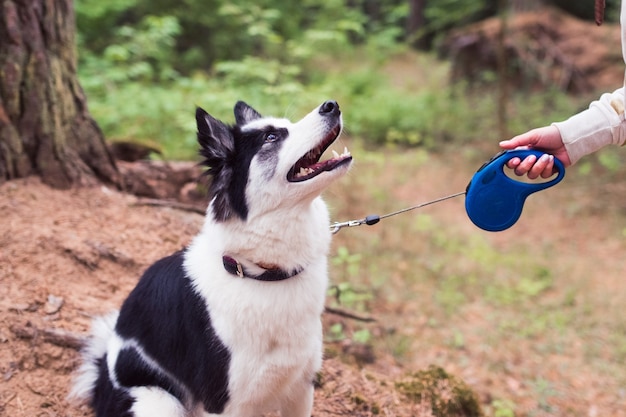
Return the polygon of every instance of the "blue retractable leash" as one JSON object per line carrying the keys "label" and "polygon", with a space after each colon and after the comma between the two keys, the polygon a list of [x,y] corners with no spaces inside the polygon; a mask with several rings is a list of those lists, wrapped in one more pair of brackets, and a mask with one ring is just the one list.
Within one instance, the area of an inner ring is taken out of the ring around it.
{"label": "blue retractable leash", "polygon": [[556,177],[546,182],[522,182],[509,177],[504,171],[505,164],[511,159],[516,157],[523,159],[532,154],[539,158],[545,153],[532,149],[520,149],[500,152],[482,165],[474,175],[464,191],[384,215],[370,215],[362,219],[333,223],[330,227],[332,233],[336,233],[343,227],[359,226],[364,224],[373,225],[385,218],[389,217],[462,195],[466,195],[465,204],[467,215],[474,224],[483,230],[492,231],[501,231],[507,229],[516,223],[522,212],[525,200],[530,194],[551,187],[561,181],[565,174],[565,169],[561,161],[556,158],[554,160],[555,166],[558,172]]}
{"label": "blue retractable leash", "polygon": [[501,231],[507,229],[517,222],[521,214],[525,200],[532,193],[546,189],[556,184],[562,180],[565,174],[565,170],[561,161],[555,158],[555,165],[558,171],[557,176],[550,181],[530,183],[518,181],[504,174],[504,166],[511,159],[515,157],[522,159],[534,154],[539,159],[544,153],[534,150],[514,150],[499,153],[486,163],[475,173],[466,190],[465,208],[470,220],[477,226],[488,231]]}

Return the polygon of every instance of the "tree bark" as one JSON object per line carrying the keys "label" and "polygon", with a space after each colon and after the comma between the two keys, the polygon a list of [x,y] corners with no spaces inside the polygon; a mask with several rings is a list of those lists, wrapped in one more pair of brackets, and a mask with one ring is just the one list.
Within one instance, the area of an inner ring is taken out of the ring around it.
{"label": "tree bark", "polygon": [[413,46],[420,49],[426,49],[428,46],[428,41],[424,33],[419,34],[419,30],[423,29],[426,22],[424,12],[426,4],[426,0],[409,0],[409,15],[407,21],[407,34],[410,41]]}
{"label": "tree bark", "polygon": [[105,144],[103,133],[88,112],[85,95],[77,79],[75,37],[75,18],[72,0],[0,0],[0,183],[10,179],[36,174],[46,183],[57,188],[67,188],[77,185],[90,185],[102,182],[120,185],[120,177],[116,165]]}
{"label": "tree bark", "polygon": [[511,0],[510,3],[512,12],[516,13],[532,11],[536,10],[542,6],[544,2],[543,0]]}

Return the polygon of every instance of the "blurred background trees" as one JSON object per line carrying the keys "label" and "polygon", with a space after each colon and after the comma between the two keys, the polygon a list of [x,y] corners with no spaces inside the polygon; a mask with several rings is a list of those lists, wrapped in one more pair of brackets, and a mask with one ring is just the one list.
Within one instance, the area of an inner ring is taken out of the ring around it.
{"label": "blurred background trees", "polygon": [[[189,158],[196,154],[192,110],[197,104],[230,121],[233,102],[244,99],[264,112],[296,117],[330,96],[338,100],[347,110],[347,132],[370,143],[433,146],[446,141],[498,140],[500,101],[507,100],[506,130],[513,133],[569,115],[605,86],[576,84],[572,81],[554,81],[555,68],[564,63],[576,74],[579,69],[557,42],[569,38],[563,18],[593,24],[593,2],[589,0],[566,1],[556,0],[335,0],[319,1],[257,0],[75,0],[78,35],[79,74],[93,114],[109,139],[158,143],[166,158]],[[623,74],[617,25],[619,0],[607,0],[607,25],[595,32],[611,60],[599,62]],[[506,71],[501,73],[489,61],[498,47],[497,32],[505,20],[510,31],[501,47],[507,56]],[[547,18],[535,25],[518,26],[513,19],[532,12]],[[497,79],[511,76],[509,94],[503,95]],[[463,45],[473,42],[481,50],[472,50]]]}

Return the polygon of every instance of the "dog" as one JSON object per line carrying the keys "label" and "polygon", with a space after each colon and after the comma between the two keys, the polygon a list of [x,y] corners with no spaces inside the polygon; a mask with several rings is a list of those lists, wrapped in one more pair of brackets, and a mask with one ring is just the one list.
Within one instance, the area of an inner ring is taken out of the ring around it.
{"label": "dog", "polygon": [[284,118],[264,117],[241,100],[234,107],[235,125],[226,125],[200,108],[196,109],[197,135],[209,179],[209,202],[204,223],[200,232],[185,249],[158,261],[147,269],[118,312],[94,321],[91,338],[82,353],[82,360],[71,395],[91,404],[97,417],[198,417],[203,416],[250,417],[277,410],[284,417],[307,417],[311,415],[314,381],[322,363],[322,329],[321,320],[327,287],[327,259],[331,237],[328,210],[320,195],[324,189],[347,172],[352,164],[352,157],[347,150],[321,162],[322,155],[342,132],[342,114],[336,101],[326,101],[295,124]]}

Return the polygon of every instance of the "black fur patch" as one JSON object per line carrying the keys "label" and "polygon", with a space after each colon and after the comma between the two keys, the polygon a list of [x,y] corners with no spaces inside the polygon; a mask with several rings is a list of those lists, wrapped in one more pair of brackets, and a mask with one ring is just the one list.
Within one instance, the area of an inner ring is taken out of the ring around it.
{"label": "black fur patch", "polygon": [[118,355],[115,366],[115,374],[120,385],[127,387],[145,386],[159,387],[178,399],[183,404],[187,403],[188,398],[186,398],[185,393],[177,384],[161,372],[153,368],[146,362],[135,348],[130,347],[121,350]]}
{"label": "black fur patch", "polygon": [[93,395],[91,404],[94,409],[96,417],[133,417],[132,413],[128,410],[133,406],[134,402],[133,398],[124,390],[116,389],[111,383],[106,362],[107,355],[97,360],[96,364],[99,370],[98,377],[94,387]]}
{"label": "black fur patch", "polygon": [[206,173],[211,179],[209,190],[209,199],[213,199],[214,220],[223,221],[228,219],[235,213],[229,192],[229,185],[234,174],[233,162],[236,156],[235,151],[235,141],[231,127],[224,124],[211,116],[202,109],[196,108],[197,136],[200,147],[200,155],[204,158],[203,165],[208,167]]}
{"label": "black fur patch", "polygon": [[268,162],[268,171],[264,172],[265,178],[269,178],[275,173],[271,168],[276,166],[277,161],[276,156],[283,142],[288,136],[288,129],[266,126],[261,129],[243,131],[241,123],[245,124],[262,116],[243,102],[238,102],[235,108],[235,114],[238,125],[229,126],[214,118],[199,107],[196,112],[196,118],[198,131],[197,136],[201,146],[200,153],[204,158],[203,164],[208,167],[207,174],[212,177],[209,189],[209,198],[213,200],[213,211],[216,221],[225,221],[236,215],[245,221],[247,217],[248,209],[245,192],[249,176],[250,163],[257,153],[262,160]]}
{"label": "black fur patch", "polygon": [[242,126],[249,123],[254,120],[262,118],[261,114],[251,107],[242,101],[238,101],[234,108],[235,119],[237,125]]}
{"label": "black fur patch", "polygon": [[[183,266],[183,253],[179,252],[157,262],[147,270],[122,306],[116,327],[116,332],[125,339],[134,339],[151,359],[155,361],[190,392],[192,402],[202,402],[207,413],[222,413],[229,399],[228,386],[228,371],[230,363],[230,353],[217,336],[212,326],[209,314],[202,298],[195,292],[189,279],[185,274]],[[140,371],[134,376],[127,375],[123,376],[128,383],[141,385],[149,383],[166,388],[177,397],[181,396],[175,385],[147,370],[145,362],[137,365]],[[119,361],[132,361],[132,352],[123,353]]]}

